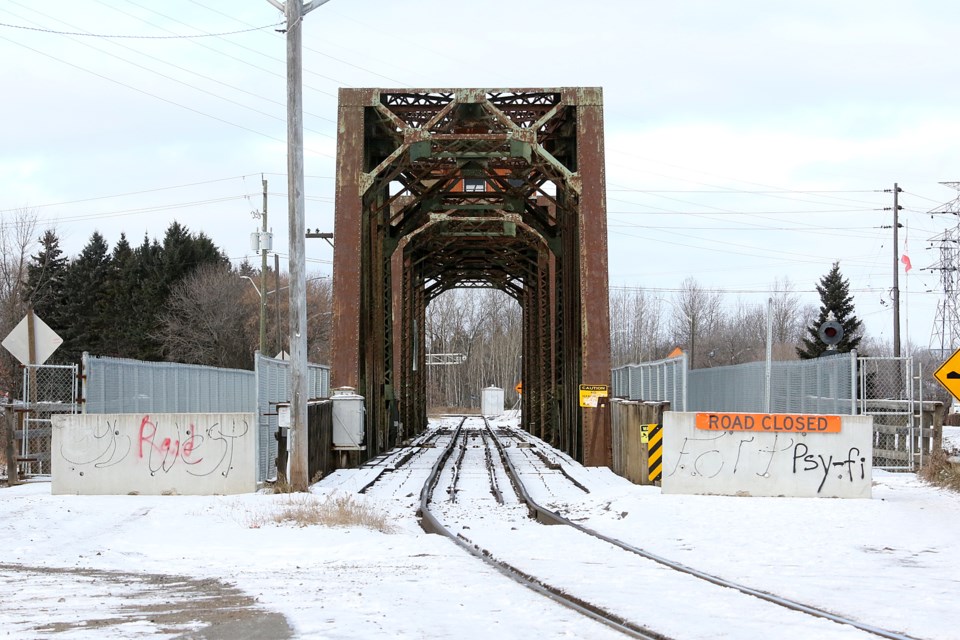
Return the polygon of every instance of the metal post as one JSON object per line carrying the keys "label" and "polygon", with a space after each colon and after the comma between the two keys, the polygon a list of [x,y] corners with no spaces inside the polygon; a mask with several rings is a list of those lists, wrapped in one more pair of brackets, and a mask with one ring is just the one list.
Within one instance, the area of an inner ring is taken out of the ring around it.
{"label": "metal post", "polygon": [[279,266],[279,255],[275,253],[274,267],[275,271],[275,295],[274,302],[276,318],[275,321],[275,339],[276,355],[279,356],[283,349],[281,334],[281,314],[279,298],[280,283]]}
{"label": "metal post", "polygon": [[[920,450],[919,461],[919,466],[922,468],[924,464],[924,451],[926,442],[923,425],[924,401],[923,391],[922,362],[918,362],[917,382],[918,380],[919,398],[918,416],[919,426],[919,446]],[[931,453],[933,450],[931,439]],[[931,419],[931,427],[934,426]]]}
{"label": "metal post", "polygon": [[773,319],[772,314],[773,298],[769,297],[767,305],[766,342],[765,357],[764,407],[764,413],[770,413],[771,409],[772,379],[772,333]]}
{"label": "metal post", "polygon": [[267,210],[268,202],[268,184],[266,179],[262,179],[263,194],[262,227],[262,232],[260,241],[261,257],[261,282],[259,340],[259,347],[261,354],[265,355],[266,337],[266,298],[267,284],[266,280],[267,276],[267,250],[263,241],[268,231],[268,214]]}
{"label": "metal post", "polygon": [[689,411],[688,398],[689,367],[686,353],[682,357],[682,370],[683,386],[682,397],[683,407],[681,411]]}
{"label": "metal post", "polygon": [[851,415],[857,415],[857,364],[858,360],[857,356],[857,352],[855,349],[850,351],[851,381]]}

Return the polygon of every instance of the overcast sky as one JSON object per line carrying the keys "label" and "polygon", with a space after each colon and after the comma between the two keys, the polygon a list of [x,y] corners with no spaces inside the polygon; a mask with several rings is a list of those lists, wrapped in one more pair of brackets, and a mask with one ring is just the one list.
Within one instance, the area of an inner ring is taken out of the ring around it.
{"label": "overcast sky", "polygon": [[[866,0],[789,2],[751,1],[546,1],[332,0],[304,18],[304,103],[307,228],[333,231],[336,92],[339,87],[518,87],[599,86],[604,89],[611,287],[645,287],[668,299],[687,277],[750,303],[763,303],[776,279],[789,279],[811,305],[819,302],[813,287],[837,259],[850,283],[858,313],[874,338],[892,340],[891,295],[894,255],[908,251],[914,269],[901,281],[904,327],[915,344],[927,346],[941,290],[929,239],[958,224],[956,215],[927,215],[958,195],[940,181],[960,181],[956,35],[960,30],[960,2]],[[261,172],[269,182],[269,220],[286,269],[285,47],[279,12],[265,0],[47,0],[2,0],[0,9],[4,96],[0,103],[0,213],[5,223],[16,209],[35,209],[46,227],[54,224],[69,256],[79,252],[95,229],[113,246],[124,231],[134,245],[146,235],[159,238],[173,219],[210,236],[236,263],[250,255],[249,236],[260,224],[249,212],[261,208]],[[330,273],[332,250],[321,240],[307,240],[308,271]],[[894,181],[901,185],[901,248],[892,247],[892,195]]]}

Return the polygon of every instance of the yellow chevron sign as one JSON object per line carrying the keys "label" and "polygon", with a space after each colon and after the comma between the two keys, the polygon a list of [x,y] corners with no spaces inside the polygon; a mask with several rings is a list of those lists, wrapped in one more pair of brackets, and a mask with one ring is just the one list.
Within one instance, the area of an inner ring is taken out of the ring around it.
{"label": "yellow chevron sign", "polygon": [[662,440],[663,432],[662,425],[659,424],[641,425],[641,441],[647,443],[648,463],[648,478],[651,483],[655,482],[661,479],[662,473]]}
{"label": "yellow chevron sign", "polygon": [[957,399],[960,400],[960,350],[958,350],[946,360],[934,374],[935,379]]}

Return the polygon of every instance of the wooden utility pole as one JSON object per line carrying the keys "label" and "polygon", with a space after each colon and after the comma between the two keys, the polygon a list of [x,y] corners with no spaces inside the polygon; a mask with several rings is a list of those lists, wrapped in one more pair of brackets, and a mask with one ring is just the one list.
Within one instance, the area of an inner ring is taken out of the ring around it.
{"label": "wooden utility pole", "polygon": [[289,340],[291,364],[291,408],[290,447],[291,451],[290,486],[297,491],[306,491],[309,483],[307,440],[307,336],[305,276],[305,215],[302,104],[302,20],[305,15],[329,0],[312,0],[304,4],[299,0],[266,0],[286,15],[287,66],[287,139],[289,266],[290,287],[289,294]]}
{"label": "wooden utility pole", "polygon": [[279,299],[280,283],[279,256],[276,252],[274,255],[275,281],[275,316],[275,342],[276,349],[275,353],[278,357],[284,349],[283,347],[281,333],[281,312]]}
{"label": "wooden utility pole", "polygon": [[3,431],[5,444],[4,453],[6,460],[8,486],[13,486],[19,483],[15,446],[15,429],[16,413],[9,402],[9,398],[4,398],[0,397],[0,402],[5,403],[2,411],[3,419],[3,423],[2,427]]}
{"label": "wooden utility pole", "polygon": [[896,182],[893,187],[893,286],[892,290],[893,304],[893,356],[898,359],[901,355],[900,316],[899,274],[900,262],[898,232],[899,226],[898,215],[900,208],[898,201],[898,195],[901,190]]}

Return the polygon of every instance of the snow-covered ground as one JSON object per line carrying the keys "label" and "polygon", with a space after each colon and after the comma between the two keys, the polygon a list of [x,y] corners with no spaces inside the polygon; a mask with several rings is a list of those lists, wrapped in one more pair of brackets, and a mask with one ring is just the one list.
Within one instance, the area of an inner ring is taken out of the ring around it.
{"label": "snow-covered ground", "polygon": [[[190,603],[217,595],[249,614],[247,631],[228,636],[236,640],[260,627],[260,637],[342,638],[479,638],[564,637],[614,638],[620,636],[525,589],[460,551],[444,538],[422,533],[405,497],[379,503],[358,495],[370,508],[387,513],[395,529],[389,534],[362,528],[298,527],[271,523],[269,515],[304,497],[264,494],[233,496],[51,496],[49,482],[34,482],[0,491],[0,638],[93,638],[172,637],[200,629],[210,612],[190,613]],[[552,505],[570,518],[658,554],[751,586],[769,591],[920,638],[960,638],[960,496],[922,484],[913,474],[874,473],[873,500],[799,499],[661,495],[657,488],[634,486],[604,469],[571,469],[592,493],[573,490]],[[960,428],[944,429],[949,446],[960,447]],[[312,489],[317,500],[336,491],[321,484]],[[183,608],[186,614],[168,620],[157,613]],[[637,585],[638,600],[657,585]],[[285,616],[291,631],[270,616],[270,611]],[[777,637],[773,628],[763,638]]]}
{"label": "snow-covered ground", "polygon": [[943,448],[947,451],[960,452],[960,427],[953,427],[945,426],[943,429]]}

